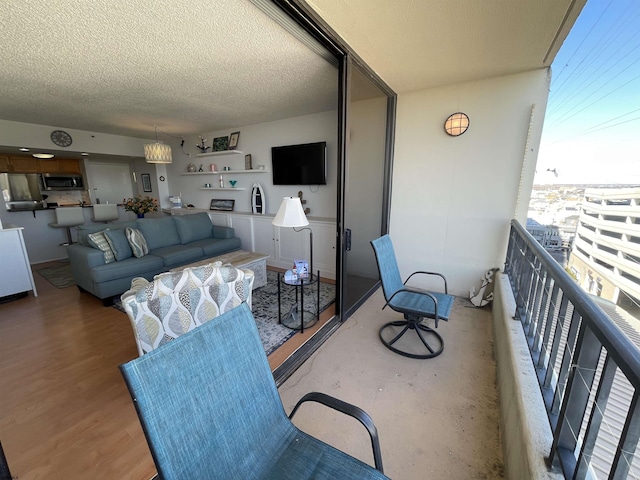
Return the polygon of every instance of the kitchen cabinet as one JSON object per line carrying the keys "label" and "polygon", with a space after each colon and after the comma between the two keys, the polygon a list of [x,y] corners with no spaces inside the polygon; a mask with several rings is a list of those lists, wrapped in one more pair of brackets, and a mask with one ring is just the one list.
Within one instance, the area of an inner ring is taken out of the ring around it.
{"label": "kitchen cabinet", "polygon": [[81,174],[81,168],[79,159],[67,158],[39,159],[25,156],[23,157],[15,156],[9,157],[0,157],[0,172],[29,173],[53,173],[76,174]]}
{"label": "kitchen cabinet", "polygon": [[22,173],[41,173],[40,167],[40,163],[38,159],[27,157],[9,157],[10,165],[9,167],[11,172]]}

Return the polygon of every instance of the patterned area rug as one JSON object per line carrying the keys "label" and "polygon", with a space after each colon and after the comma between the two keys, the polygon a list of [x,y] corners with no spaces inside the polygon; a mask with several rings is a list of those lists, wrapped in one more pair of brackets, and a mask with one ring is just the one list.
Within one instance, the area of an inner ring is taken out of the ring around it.
{"label": "patterned area rug", "polygon": [[[270,354],[298,332],[278,323],[277,272],[267,271],[267,285],[254,290],[252,294],[252,310],[266,354]],[[328,307],[335,301],[335,284],[320,282],[320,313]],[[317,286],[305,287],[304,311],[315,311],[317,298]],[[281,289],[281,296],[282,314],[284,315],[295,301],[295,289],[290,287]],[[114,307],[123,312],[119,295],[114,300]]]}
{"label": "patterned area rug", "polygon": [[59,288],[66,288],[76,286],[72,276],[70,265],[67,263],[63,263],[52,267],[45,267],[35,271],[56,287]]}

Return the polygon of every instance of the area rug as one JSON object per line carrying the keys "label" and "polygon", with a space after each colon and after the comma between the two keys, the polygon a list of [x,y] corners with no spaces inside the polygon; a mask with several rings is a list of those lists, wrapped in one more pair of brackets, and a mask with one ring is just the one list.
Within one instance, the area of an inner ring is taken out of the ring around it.
{"label": "area rug", "polygon": [[[299,331],[288,328],[278,323],[278,297],[277,272],[267,271],[267,285],[253,290],[252,297],[252,310],[263,346],[267,355],[273,352]],[[320,313],[335,302],[335,285],[328,283],[320,282]],[[281,293],[281,308],[283,316],[295,301],[295,288],[282,288]],[[305,287],[304,306],[305,311],[316,311],[317,291],[315,287]],[[124,312],[118,295],[114,300],[113,306],[119,310]]]}
{"label": "area rug", "polygon": [[76,286],[72,276],[70,265],[67,262],[56,266],[42,268],[35,271],[56,287],[61,289]]}

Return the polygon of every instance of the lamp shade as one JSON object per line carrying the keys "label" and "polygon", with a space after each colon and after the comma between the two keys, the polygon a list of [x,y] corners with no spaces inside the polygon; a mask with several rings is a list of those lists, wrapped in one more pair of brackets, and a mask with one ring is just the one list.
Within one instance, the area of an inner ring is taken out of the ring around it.
{"label": "lamp shade", "polygon": [[159,142],[157,142],[150,144],[144,144],[144,150],[145,158],[147,163],[168,164],[172,163],[172,152],[170,146]]}
{"label": "lamp shade", "polygon": [[272,223],[274,225],[280,227],[301,227],[309,225],[309,223],[303,210],[301,202],[299,197],[284,197],[280,207]]}

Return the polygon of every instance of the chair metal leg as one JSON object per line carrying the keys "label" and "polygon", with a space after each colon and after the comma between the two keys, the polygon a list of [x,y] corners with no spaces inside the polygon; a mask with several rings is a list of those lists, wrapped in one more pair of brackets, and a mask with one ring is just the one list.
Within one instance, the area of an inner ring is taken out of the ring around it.
{"label": "chair metal leg", "polygon": [[[434,330],[420,323],[423,318],[405,315],[405,320],[392,321],[382,326],[379,331],[379,336],[381,341],[387,348],[396,353],[410,358],[421,359],[426,359],[433,358],[441,354],[444,348],[444,342],[441,336]],[[423,354],[418,354],[401,350],[393,346],[402,336],[410,330],[414,330],[423,345],[429,353]],[[392,340],[388,341],[384,338],[383,333],[388,327],[405,327]],[[425,337],[429,337],[430,342]]]}

